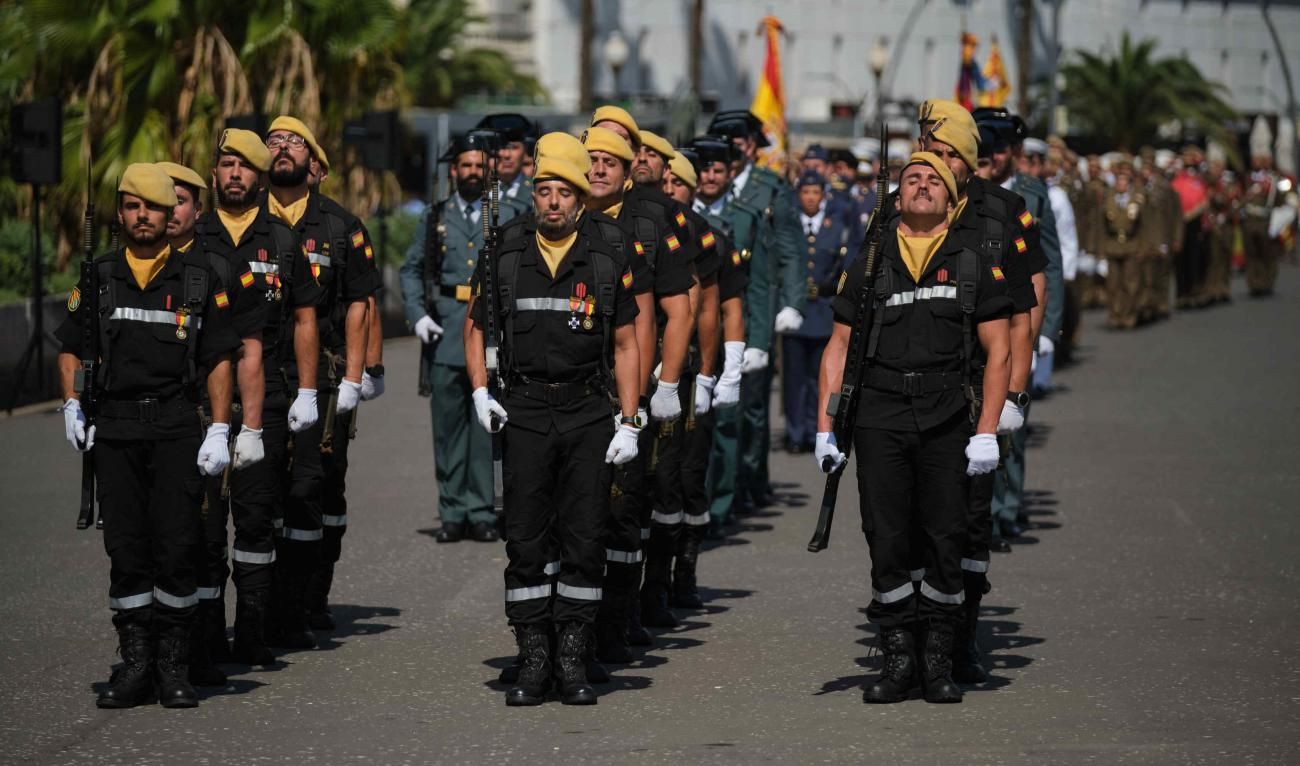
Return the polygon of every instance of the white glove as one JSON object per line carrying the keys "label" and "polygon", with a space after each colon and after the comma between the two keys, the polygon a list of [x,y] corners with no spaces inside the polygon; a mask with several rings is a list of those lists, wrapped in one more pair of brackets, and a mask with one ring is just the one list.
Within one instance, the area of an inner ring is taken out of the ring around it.
{"label": "white glove", "polygon": [[[498,433],[508,420],[507,412],[489,393],[486,387],[480,387],[471,392],[477,418],[484,429],[491,433]],[[497,419],[497,424],[493,426],[493,414]]]}
{"label": "white glove", "polygon": [[340,383],[338,389],[338,397],[336,407],[336,413],[341,414],[349,412],[355,409],[360,400],[362,391],[362,383],[343,379]]}
{"label": "white glove", "polygon": [[641,429],[628,424],[621,424],[618,428],[608,447],[605,458],[605,462],[615,465],[622,465],[634,459],[638,453],[637,441]]}
{"label": "white glove", "polygon": [[769,358],[768,352],[755,348],[745,348],[743,356],[743,361],[740,370],[742,374],[746,374],[763,370],[768,366]]}
{"label": "white glove", "polygon": [[739,400],[739,388],[741,380],[742,360],[745,350],[744,343],[740,341],[724,342],[724,366],[713,396],[713,406],[717,408],[724,408],[737,405]]}
{"label": "white glove", "polygon": [[1031,353],[1031,374],[1036,371],[1036,369],[1038,362],[1038,353]]}
{"label": "white glove", "polygon": [[230,458],[228,441],[229,437],[229,425],[225,423],[213,423],[207,430],[205,438],[198,452],[197,461],[200,472],[207,476],[215,476],[223,472],[230,463]]}
{"label": "white glove", "polygon": [[672,420],[681,415],[681,407],[678,392],[679,381],[670,383],[660,380],[650,401],[650,414],[654,419],[663,421]]}
{"label": "white glove", "polygon": [[87,431],[85,415],[80,406],[79,400],[70,397],[60,409],[64,413],[65,429],[65,435],[69,443],[79,452],[89,451],[93,446],[96,427],[92,425]]}
{"label": "white glove", "polygon": [[817,432],[816,437],[814,456],[819,469],[825,473],[832,473],[840,468],[846,462],[847,458],[838,448],[834,432]]}
{"label": "white glove", "polygon": [[800,312],[792,307],[787,306],[781,309],[775,317],[774,330],[779,333],[797,332],[801,327],[805,318]]}
{"label": "white glove", "polygon": [[291,406],[288,415],[288,424],[291,431],[297,433],[311,427],[318,420],[317,399],[317,390],[300,388],[297,393],[297,397]]}
{"label": "white glove", "polygon": [[364,401],[370,401],[379,398],[385,392],[384,376],[375,377],[364,371],[361,386],[361,399]]}
{"label": "white glove", "polygon": [[695,379],[695,390],[694,413],[697,417],[708,413],[712,404],[711,400],[713,391],[717,383],[717,378],[712,376],[697,375]]}
{"label": "white glove", "polygon": [[252,429],[246,426],[242,426],[235,440],[234,451],[232,458],[232,466],[234,470],[239,470],[259,462],[264,459],[265,455],[261,429]]}
{"label": "white glove", "polygon": [[1040,336],[1039,339],[1037,352],[1039,356],[1053,355],[1055,346],[1053,341],[1048,336]]}
{"label": "white glove", "polygon": [[444,333],[444,329],[427,314],[418,320],[414,327],[414,332],[423,344],[429,344],[434,342],[441,338]]}
{"label": "white glove", "polygon": [[989,473],[997,467],[999,460],[999,450],[996,436],[992,434],[976,434],[971,437],[965,450],[969,462],[966,472],[968,476],[975,476]]}
{"label": "white glove", "polygon": [[1010,400],[1004,400],[1003,406],[999,418],[997,429],[999,434],[1006,434],[1014,432],[1024,426],[1025,420],[1025,414],[1022,408]]}

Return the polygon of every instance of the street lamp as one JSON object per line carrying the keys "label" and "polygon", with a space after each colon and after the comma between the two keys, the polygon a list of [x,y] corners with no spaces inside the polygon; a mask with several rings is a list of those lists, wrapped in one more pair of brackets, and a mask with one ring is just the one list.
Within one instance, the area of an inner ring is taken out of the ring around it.
{"label": "street lamp", "polygon": [[887,38],[881,36],[872,46],[868,53],[868,63],[874,78],[876,94],[875,115],[878,120],[883,113],[883,102],[882,77],[890,61],[890,54],[887,44]]}
{"label": "street lamp", "polygon": [[620,97],[619,76],[621,70],[628,60],[630,53],[630,46],[620,31],[616,28],[608,36],[603,46],[603,52],[606,62],[610,65],[613,75],[613,96],[616,101]]}

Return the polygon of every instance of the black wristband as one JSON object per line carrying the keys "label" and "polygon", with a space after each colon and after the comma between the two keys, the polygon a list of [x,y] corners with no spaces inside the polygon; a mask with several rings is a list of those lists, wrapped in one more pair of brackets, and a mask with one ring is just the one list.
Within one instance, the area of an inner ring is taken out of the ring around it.
{"label": "black wristband", "polygon": [[385,373],[384,365],[381,364],[369,367],[365,367],[365,371],[370,377],[375,378],[383,377]]}

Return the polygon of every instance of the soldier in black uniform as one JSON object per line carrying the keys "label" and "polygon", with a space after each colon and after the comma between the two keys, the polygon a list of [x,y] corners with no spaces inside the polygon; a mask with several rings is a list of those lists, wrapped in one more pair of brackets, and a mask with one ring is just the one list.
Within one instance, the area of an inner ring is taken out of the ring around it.
{"label": "soldier in black uniform", "polygon": [[[955,625],[962,621],[963,573],[961,566],[967,533],[969,477],[991,472],[999,462],[995,431],[1001,407],[979,408],[980,396],[999,403],[1006,394],[1010,359],[1008,316],[1011,310],[1004,271],[950,234],[948,220],[958,190],[953,176],[938,155],[920,152],[913,154],[901,176],[898,205],[901,216],[885,230],[872,295],[875,305],[866,354],[867,362],[854,434],[863,527],[871,553],[872,600],[867,617],[879,626],[885,659],[881,678],[865,690],[864,701],[878,703],[906,700],[916,675],[915,628],[922,631],[921,673],[924,696],[929,702],[960,702],[961,692],[950,676]],[[843,381],[850,326],[858,313],[864,270],[860,265],[845,272],[833,308],[836,324],[822,360],[816,457],[823,469],[838,467],[845,459],[835,443],[826,406]],[[910,575],[918,558],[925,568],[918,586]]]}
{"label": "soldier in black uniform", "polygon": [[[585,665],[590,629],[598,608],[605,561],[604,533],[609,513],[610,467],[636,457],[639,429],[635,422],[639,375],[632,272],[604,241],[579,232],[580,200],[591,189],[580,168],[562,159],[545,157],[538,162],[533,195],[535,219],[524,228],[529,236],[506,239],[492,264],[499,308],[496,322],[501,331],[500,357],[505,386],[500,404],[489,395],[484,349],[485,304],[481,293],[471,304],[465,329],[466,355],[478,420],[490,432],[504,426],[503,452],[508,565],[505,574],[507,618],[515,629],[522,662],[517,681],[507,694],[508,705],[535,705],[543,702],[554,676],[565,704],[594,704],[597,696],[588,684]],[[609,416],[611,368],[623,417],[616,431]],[[493,289],[483,283],[484,258],[479,258],[478,291]],[[556,634],[555,663],[550,649],[552,628]]]}
{"label": "soldier in black uniform", "polygon": [[[241,344],[232,327],[229,297],[204,260],[172,252],[165,231],[177,200],[171,178],[155,165],[133,164],[126,169],[118,189],[118,212],[127,246],[96,262],[97,296],[84,296],[75,290],[68,300],[69,316],[56,333],[63,347],[58,359],[66,436],[79,452],[95,448],[95,470],[104,522],[104,544],[111,561],[109,600],[123,661],[96,702],[102,708],[132,707],[145,701],[156,691],[164,707],[195,707],[198,699],[187,679],[190,630],[198,598],[196,564],[200,560],[202,477],[218,475],[229,462],[228,440],[232,380],[231,355]],[[89,427],[79,405],[81,386],[76,383],[82,356],[98,353],[98,421]],[[198,407],[198,388],[205,380],[212,406],[212,422],[205,435]],[[87,313],[98,304],[98,349],[84,348]]]}
{"label": "soldier in black uniform", "polygon": [[[208,644],[242,664],[265,665],[275,661],[263,634],[271,593],[277,523],[282,525],[287,485],[290,435],[310,427],[317,417],[309,395],[300,395],[290,408],[287,368],[294,346],[304,351],[297,355],[295,371],[299,379],[315,377],[318,336],[315,308],[322,295],[295,233],[258,203],[261,175],[270,169],[270,154],[257,134],[244,130],[226,130],[220,139],[211,176],[217,197],[215,209],[201,218],[195,230],[199,248],[227,270],[231,281],[256,296],[261,309],[255,333],[246,338],[236,368],[238,391],[235,421],[240,426],[233,471],[224,479],[209,482],[205,529],[212,584],[218,588],[201,607]],[[226,560],[227,511],[236,529],[230,555],[237,592],[234,652],[222,652],[225,643],[223,585],[231,572]],[[238,458],[242,443],[257,443],[266,460],[245,470]]]}
{"label": "soldier in black uniform", "polygon": [[[319,420],[294,438],[292,472],[284,523],[277,546],[276,583],[280,624],[273,641],[287,648],[311,648],[317,643],[312,629],[333,628],[326,604],[347,523],[345,485],[352,414],[361,396],[369,327],[367,319],[371,296],[380,288],[380,280],[369,235],[362,223],[334,201],[307,184],[311,160],[324,156],[311,131],[297,118],[282,115],[271,123],[265,143],[273,156],[265,207],[296,231],[322,295],[317,307],[320,355],[314,381],[297,379],[299,390],[321,392],[315,399]],[[384,371],[376,369],[370,375],[381,378]],[[294,349],[297,354],[311,353],[305,349]]]}

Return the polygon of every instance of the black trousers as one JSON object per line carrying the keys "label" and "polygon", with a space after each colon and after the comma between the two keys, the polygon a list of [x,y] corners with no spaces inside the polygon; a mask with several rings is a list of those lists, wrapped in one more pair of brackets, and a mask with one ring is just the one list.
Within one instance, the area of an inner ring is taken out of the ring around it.
{"label": "black trousers", "polygon": [[323,534],[321,557],[323,563],[334,564],[340,559],[342,538],[347,533],[348,507],[346,496],[346,480],[349,450],[352,440],[349,436],[357,411],[355,410],[336,416],[335,434],[330,454],[321,453],[321,467],[323,474],[321,488],[321,521]]}
{"label": "black trousers", "polygon": [[505,612],[511,625],[557,622],[593,623],[602,595],[602,581],[606,561],[605,536],[610,510],[611,469],[604,457],[614,431],[611,417],[560,434],[553,426],[544,434],[508,422],[503,433],[503,474],[508,563],[505,572]]}
{"label": "black trousers", "polygon": [[95,463],[101,511],[104,521],[103,541],[110,560],[110,608],[122,611],[153,605],[155,625],[161,630],[171,626],[188,625],[198,601],[197,574],[201,560],[202,527],[200,519],[203,485],[196,463],[200,441],[196,424],[194,437],[148,440],[102,438],[95,443]]}
{"label": "black trousers", "polygon": [[[204,514],[204,544],[206,565],[200,575],[200,598],[220,600],[232,566],[235,585],[240,591],[266,591],[271,585],[271,566],[275,559],[275,534],[277,522],[282,517],[287,474],[289,432],[287,422],[288,401],[282,391],[267,392],[263,409],[262,441],[265,456],[263,460],[245,468],[229,472],[229,492],[226,500],[221,499],[222,476],[206,480],[206,500]],[[233,518],[234,541],[227,564],[227,516]],[[237,410],[232,415],[231,431],[236,435],[242,426],[242,413]]]}
{"label": "black trousers", "polygon": [[[921,432],[860,428],[854,431],[862,522],[871,557],[872,598],[867,618],[885,628],[901,626],[917,618],[959,621],[964,600],[961,560],[967,549],[969,507],[965,447],[973,431],[965,408],[941,425]],[[911,577],[915,562],[921,562],[925,571],[916,584]]]}
{"label": "black trousers", "polygon": [[[327,386],[321,386],[317,392],[318,420],[310,427],[289,437],[292,444],[291,464],[282,525],[278,533],[276,548],[280,567],[291,566],[314,567],[320,556],[323,538],[323,505],[325,478],[325,468],[321,449],[330,392]],[[341,430],[340,419],[336,417],[332,429],[331,441],[332,449],[347,441],[346,430]],[[287,555],[292,561],[282,561]]]}
{"label": "black trousers", "polygon": [[[693,410],[695,397],[683,395],[683,445],[679,471],[684,524],[689,527],[704,527],[710,523],[709,507],[708,468],[715,424],[715,411],[711,409],[703,415],[696,416]],[[689,379],[683,378],[690,391],[694,391],[694,374]]]}

